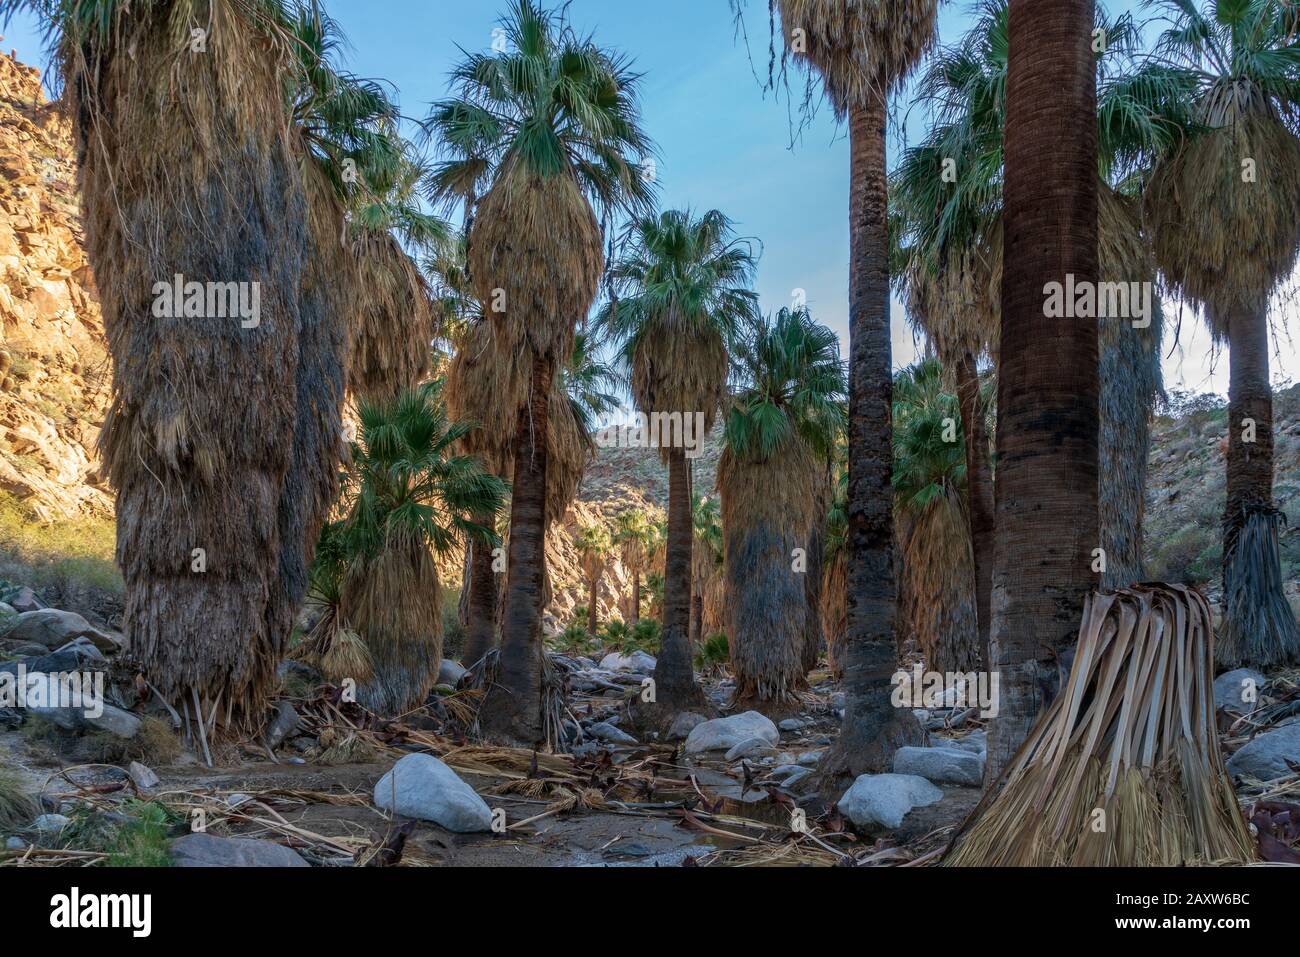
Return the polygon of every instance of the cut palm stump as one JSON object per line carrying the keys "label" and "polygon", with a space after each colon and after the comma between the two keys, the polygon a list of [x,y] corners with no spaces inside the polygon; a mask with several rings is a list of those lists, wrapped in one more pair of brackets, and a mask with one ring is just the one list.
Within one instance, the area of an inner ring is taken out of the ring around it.
{"label": "cut palm stump", "polygon": [[1253,844],[1219,753],[1213,696],[1213,629],[1209,604],[1199,592],[1177,585],[1149,584],[1109,594],[1093,594],[1085,606],[1074,665],[1062,691],[1043,714],[1005,772],[1002,789],[992,789],[959,832],[943,862],[949,866],[1160,866],[1243,863],[1256,860]]}

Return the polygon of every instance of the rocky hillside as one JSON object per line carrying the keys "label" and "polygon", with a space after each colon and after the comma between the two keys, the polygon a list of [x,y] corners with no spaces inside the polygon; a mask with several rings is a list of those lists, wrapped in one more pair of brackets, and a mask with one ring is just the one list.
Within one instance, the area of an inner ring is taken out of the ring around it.
{"label": "rocky hillside", "polygon": [[69,123],[43,96],[38,72],[0,53],[0,350],[0,487],[20,499],[43,521],[110,514],[111,498],[97,482],[95,447],[107,399],[109,372],[103,330],[92,277],[82,249]]}
{"label": "rocky hillside", "polygon": [[[51,527],[76,528],[77,534],[54,537],[46,552],[78,548],[93,557],[97,574],[111,577],[111,497],[96,475],[95,445],[107,398],[110,371],[93,281],[82,248],[68,123],[43,96],[37,71],[0,54],[0,350],[0,493]],[[1146,536],[1150,577],[1214,585],[1218,567],[1219,515],[1223,507],[1226,412],[1221,403],[1180,397],[1155,426]],[[549,633],[561,631],[586,601],[586,588],[572,543],[581,524],[612,524],[617,512],[632,507],[661,510],[667,505],[667,471],[654,450],[628,446],[626,430],[606,432],[574,506],[549,536],[547,548],[554,596],[545,621]],[[1277,406],[1277,500],[1291,520],[1283,541],[1284,571],[1294,595],[1300,573],[1300,388],[1281,394]],[[94,600],[71,600],[68,578],[85,578],[83,555],[73,570],[31,584],[62,592],[45,597],[112,623],[112,588],[98,588]],[[631,587],[629,575],[615,557],[605,575],[598,598],[600,619],[626,616]],[[713,494],[721,433],[715,427],[693,469],[696,492]],[[0,529],[0,576],[14,577],[12,544]],[[447,564],[449,585],[458,587],[459,563]],[[93,526],[100,541],[84,546],[82,530]]]}

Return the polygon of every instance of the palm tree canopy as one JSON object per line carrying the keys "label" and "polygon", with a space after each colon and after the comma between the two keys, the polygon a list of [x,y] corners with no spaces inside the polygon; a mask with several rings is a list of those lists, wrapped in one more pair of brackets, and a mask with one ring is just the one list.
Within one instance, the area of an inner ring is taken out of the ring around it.
{"label": "palm tree canopy", "polygon": [[1192,0],[1156,0],[1168,26],[1159,39],[1145,79],[1169,98],[1181,98],[1200,127],[1163,155],[1147,197],[1147,217],[1154,227],[1156,257],[1168,280],[1188,296],[1205,304],[1211,327],[1217,336],[1226,335],[1226,315],[1233,310],[1261,311],[1276,285],[1293,271],[1300,246],[1300,43],[1295,42],[1295,5],[1274,0],[1208,0],[1199,6]]}
{"label": "palm tree canopy", "polygon": [[735,237],[731,220],[716,209],[695,217],[690,210],[670,210],[632,220],[623,239],[621,256],[610,266],[609,280],[613,295],[597,315],[596,330],[616,346],[638,404],[644,412],[703,412],[709,429],[725,389],[728,355],[740,329],[753,318],[758,297],[749,287],[757,267],[754,241]]}
{"label": "palm tree canopy", "polygon": [[[872,95],[883,95],[889,88],[902,81],[925,53],[935,34],[938,0],[774,0],[771,7],[780,14],[780,27],[784,43],[780,64],[783,72],[790,57],[805,62],[819,74],[832,107],[840,118]],[[743,6],[743,0],[732,0],[733,10]]]}
{"label": "palm tree canopy", "polygon": [[781,453],[790,443],[798,441],[819,458],[828,459],[844,426],[848,374],[839,353],[839,339],[830,329],[815,322],[805,308],[793,310],[782,308],[775,317],[757,322],[750,338],[737,345],[734,370],[739,386],[726,415],[724,436],[728,455],[755,463]]}
{"label": "palm tree canopy", "polygon": [[450,422],[441,398],[441,383],[429,382],[419,388],[405,391],[387,403],[360,403],[358,438],[352,446],[349,484],[354,491],[350,510],[342,526],[345,551],[354,556],[374,557],[381,549],[406,544],[429,548],[440,554],[469,537],[490,545],[496,543],[495,530],[474,523],[472,516],[497,513],[507,491],[505,483],[484,470],[476,458],[453,453],[472,425]]}
{"label": "palm tree canopy", "polygon": [[654,157],[654,146],[641,130],[636,88],[639,78],[623,55],[610,54],[573,30],[564,12],[546,12],[533,0],[514,0],[500,25],[509,50],[467,54],[450,76],[460,95],[434,104],[423,125],[428,134],[437,136],[448,159],[434,170],[432,196],[443,200],[467,198],[481,192],[505,166],[518,164],[524,172],[547,178],[572,174],[600,210],[644,210],[653,202],[654,178],[644,173],[642,163]]}
{"label": "palm tree canopy", "polygon": [[933,500],[964,487],[967,466],[957,397],[944,390],[942,369],[937,359],[929,358],[901,371],[895,376],[893,409],[894,445],[893,485],[897,507],[907,512],[920,513]]}

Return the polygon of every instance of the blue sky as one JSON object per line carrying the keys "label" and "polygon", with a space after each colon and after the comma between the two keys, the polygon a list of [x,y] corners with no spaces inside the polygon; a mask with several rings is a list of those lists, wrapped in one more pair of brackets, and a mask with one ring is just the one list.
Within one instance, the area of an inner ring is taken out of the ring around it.
{"label": "blue sky", "polygon": [[[765,0],[748,0],[749,51],[736,35],[726,0],[660,0],[656,4],[609,0],[571,0],[570,17],[580,30],[593,33],[602,44],[629,53],[644,76],[641,88],[644,124],[659,146],[658,174],[665,207],[718,208],[736,220],[739,233],[761,240],[763,253],[756,285],[766,311],[789,303],[793,289],[803,289],[814,316],[847,339],[848,228],[847,223],[848,146],[829,109],[823,108],[792,149],[788,104],[763,91],[755,73],[766,79],[768,31]],[[446,95],[448,71],[464,49],[487,50],[502,3],[484,0],[327,0],[327,9],[340,21],[350,41],[345,67],[358,74],[394,83],[405,115],[422,117],[430,102]],[[1227,356],[1211,356],[1208,335],[1194,316],[1184,313],[1179,349],[1165,359],[1166,386],[1227,394]],[[43,42],[31,19],[15,19],[5,30],[4,50],[16,49],[21,60],[45,68]],[[967,1],[946,3],[940,15],[940,42],[955,42],[970,22]],[[904,364],[916,357],[912,336],[896,303],[893,324],[895,364]],[[1300,379],[1300,359],[1293,344],[1282,342],[1283,356],[1273,356],[1273,371]],[[896,152],[905,134],[917,138],[924,130],[924,113],[914,108],[890,145]],[[1138,3],[1111,1],[1111,13],[1135,8]],[[895,108],[905,112],[909,100],[903,95]]]}

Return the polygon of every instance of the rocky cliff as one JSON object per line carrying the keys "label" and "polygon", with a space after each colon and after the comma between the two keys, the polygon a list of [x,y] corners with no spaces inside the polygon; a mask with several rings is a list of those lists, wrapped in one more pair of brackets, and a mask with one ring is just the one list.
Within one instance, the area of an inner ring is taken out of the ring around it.
{"label": "rocky cliff", "polygon": [[93,280],[83,252],[69,124],[54,105],[45,101],[38,72],[0,53],[0,370],[0,487],[20,499],[43,521],[110,514],[113,501],[98,480],[95,447],[108,396],[110,370]]}

